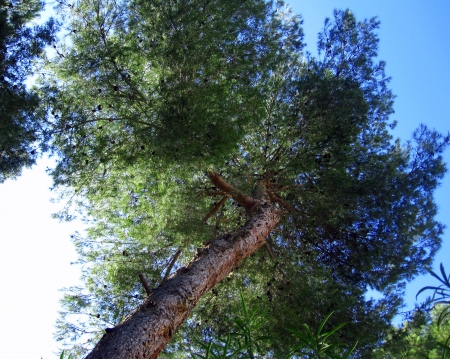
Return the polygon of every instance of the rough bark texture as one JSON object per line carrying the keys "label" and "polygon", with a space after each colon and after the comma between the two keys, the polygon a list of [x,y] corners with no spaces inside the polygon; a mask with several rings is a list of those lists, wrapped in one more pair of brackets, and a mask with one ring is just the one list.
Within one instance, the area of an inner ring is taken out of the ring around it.
{"label": "rough bark texture", "polygon": [[246,204],[251,216],[245,225],[236,232],[227,234],[214,239],[208,246],[197,249],[197,256],[185,267],[181,268],[166,281],[153,291],[143,304],[130,314],[115,328],[109,329],[86,359],[93,359],[156,358],[171,338],[173,333],[183,324],[198,301],[203,295],[223,279],[244,259],[260,248],[265,242],[265,238],[278,223],[280,216],[279,211],[273,204],[244,195],[228,184],[219,175],[209,174],[212,181],[221,190],[225,185],[230,187],[226,191],[232,197],[239,197],[239,200]]}

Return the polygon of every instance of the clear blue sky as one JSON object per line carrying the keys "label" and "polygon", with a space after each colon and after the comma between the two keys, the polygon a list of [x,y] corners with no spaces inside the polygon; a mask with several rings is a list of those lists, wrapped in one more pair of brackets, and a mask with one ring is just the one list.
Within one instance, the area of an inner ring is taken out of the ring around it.
{"label": "clear blue sky", "polygon": [[[69,265],[76,257],[69,239],[70,234],[83,228],[80,223],[61,224],[49,217],[62,206],[49,203],[51,181],[45,174],[45,169],[52,162],[44,158],[32,169],[25,170],[17,181],[8,181],[0,186],[0,284],[3,292],[0,298],[0,315],[2,322],[0,329],[0,358],[27,359],[54,359],[57,345],[52,339],[53,327],[59,308],[57,302],[61,294],[57,289],[75,284],[79,275],[78,268]],[[450,15],[450,1],[446,0],[291,0],[290,4],[294,12],[302,14],[308,50],[314,53],[318,33],[322,27],[325,17],[331,17],[334,8],[349,8],[358,19],[376,16],[381,20],[379,57],[387,62],[386,73],[392,77],[391,87],[396,95],[394,119],[399,123],[393,134],[405,141],[410,138],[414,129],[422,122],[446,134],[450,129],[450,32],[448,26]],[[450,226],[450,176],[447,176],[436,193],[436,197],[439,207],[438,220]],[[450,271],[450,235],[447,229],[443,235],[444,243],[436,258],[434,267],[436,271],[441,261]],[[415,295],[422,286],[433,284],[434,280],[428,276],[418,278],[408,286],[406,300],[411,308]],[[446,151],[446,160],[450,163],[450,151]]]}

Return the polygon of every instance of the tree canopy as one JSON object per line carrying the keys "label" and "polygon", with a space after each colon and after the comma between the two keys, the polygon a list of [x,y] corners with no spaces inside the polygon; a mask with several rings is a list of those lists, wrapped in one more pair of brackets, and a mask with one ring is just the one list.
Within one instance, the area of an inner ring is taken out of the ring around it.
{"label": "tree canopy", "polygon": [[42,26],[30,26],[30,21],[36,18],[43,7],[43,3],[37,0],[15,1],[0,0],[0,115],[1,119],[0,126],[0,184],[8,178],[14,178],[19,175],[23,166],[29,166],[33,164],[38,154],[37,149],[39,145],[38,138],[42,132],[42,124],[38,122],[34,113],[39,104],[37,94],[27,89],[25,82],[27,76],[31,75],[34,62],[42,55],[44,47],[52,41],[56,26],[52,19]]}
{"label": "tree canopy", "polygon": [[[51,74],[40,86],[43,98],[39,114],[46,119],[46,141],[60,160],[53,172],[54,183],[69,204],[59,217],[70,220],[79,210],[90,224],[87,236],[74,235],[86,287],[69,289],[65,297],[57,338],[88,338],[88,347],[105,333],[104,340],[135,307],[154,306],[153,298],[216,250],[218,243],[255,228],[253,208],[269,208],[280,217],[269,226],[264,248],[240,260],[238,266],[220,274],[227,278],[200,299],[191,315],[162,355],[166,357],[185,357],[186,350],[196,347],[188,338],[211,336],[214,331],[226,331],[227,323],[220,319],[240,306],[239,291],[243,291],[250,304],[259,303],[270,315],[261,331],[280,332],[299,323],[318,324],[326,313],[335,311],[328,325],[350,322],[345,334],[350,343],[359,340],[358,356],[368,358],[401,303],[402,284],[424,270],[439,247],[442,225],[435,220],[436,207],[432,195],[445,171],[441,155],[449,139],[421,125],[405,146],[389,134],[394,95],[389,91],[384,61],[377,61],[377,18],[358,22],[349,10],[336,10],[319,37],[317,59],[304,52],[301,19],[280,2],[273,3],[257,0],[202,0],[138,1],[80,0],[76,4],[60,3],[66,33],[56,48],[58,56],[47,66]],[[385,298],[369,302],[363,297],[368,287],[381,291]],[[272,345],[269,352],[276,356],[290,343],[286,340]],[[373,334],[361,337],[362,327]]]}

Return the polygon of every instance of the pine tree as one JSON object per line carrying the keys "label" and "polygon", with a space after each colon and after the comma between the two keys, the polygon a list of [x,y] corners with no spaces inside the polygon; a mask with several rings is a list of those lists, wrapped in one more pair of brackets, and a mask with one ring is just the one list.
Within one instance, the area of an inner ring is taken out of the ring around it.
{"label": "pine tree", "polygon": [[14,178],[19,175],[23,166],[30,166],[34,163],[37,156],[38,139],[43,124],[37,122],[34,112],[38,106],[38,99],[37,94],[27,89],[25,83],[26,78],[31,74],[34,61],[42,54],[44,47],[50,43],[55,30],[55,24],[52,19],[42,26],[29,27],[29,22],[37,17],[43,8],[43,3],[37,0],[15,1],[0,0],[0,7],[0,145],[0,184],[8,178]]}
{"label": "pine tree", "polygon": [[448,358],[448,353],[443,352],[443,346],[448,338],[450,328],[448,320],[444,320],[441,325],[437,325],[439,314],[439,307],[435,308],[431,311],[428,311],[422,307],[418,307],[409,314],[409,318],[399,327],[393,326],[388,333],[385,340],[381,346],[374,354],[374,358],[380,359],[391,358],[403,358],[407,359],[420,358],[435,359]]}
{"label": "pine tree", "polygon": [[[256,0],[187,0],[118,2],[99,0],[62,5],[69,41],[58,45],[59,56],[49,65],[55,77],[42,87],[52,124],[48,136],[60,160],[53,172],[55,185],[61,189],[61,196],[71,198],[60,218],[72,219],[73,203],[92,225],[86,237],[73,236],[84,267],[85,288],[71,288],[64,300],[57,338],[85,338],[86,327],[97,328],[96,334],[87,339],[95,342],[106,332],[88,358],[156,357],[190,315],[178,334],[178,339],[163,352],[166,357],[180,357],[186,348],[193,348],[188,336],[201,326],[205,337],[227,326],[218,320],[239,304],[238,290],[243,288],[250,303],[263,302],[272,315],[263,330],[281,332],[299,321],[316,324],[321,316],[335,310],[330,326],[349,321],[348,340],[362,339],[359,354],[369,353],[401,303],[402,284],[424,270],[439,247],[442,225],[435,221],[436,207],[431,196],[445,170],[441,154],[449,140],[422,125],[405,147],[389,135],[393,99],[382,62],[375,62],[378,41],[375,32],[379,24],[375,18],[358,23],[350,11],[335,11],[334,21],[327,20],[319,41],[319,59],[303,53],[301,21],[280,2],[274,4]],[[385,298],[376,303],[363,300],[367,286],[384,292]],[[359,338],[363,324],[376,328],[371,336]],[[70,313],[81,313],[79,325],[70,322]],[[270,348],[273,353],[282,352],[284,342]]]}

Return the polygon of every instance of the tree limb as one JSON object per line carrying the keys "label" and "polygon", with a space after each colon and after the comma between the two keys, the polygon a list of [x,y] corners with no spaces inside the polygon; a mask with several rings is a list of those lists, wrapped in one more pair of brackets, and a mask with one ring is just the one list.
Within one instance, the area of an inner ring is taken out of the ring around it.
{"label": "tree limb", "polygon": [[287,280],[290,282],[291,282],[285,271],[279,266],[279,262],[276,260],[276,256],[274,252],[272,247],[273,245],[271,242],[270,237],[268,237],[265,242],[265,247],[270,257],[274,260],[276,264],[275,265],[276,267],[281,273],[285,278]]}
{"label": "tree limb", "polygon": [[227,194],[235,201],[241,205],[246,209],[248,214],[254,206],[259,202],[248,195],[246,195],[233,186],[226,182],[220,175],[213,171],[209,171],[207,174],[212,183],[220,190],[221,190]]}
{"label": "tree limb", "polygon": [[296,208],[286,201],[282,199],[277,196],[272,192],[266,189],[266,191],[270,198],[272,202],[276,202],[280,203],[283,207],[290,211],[294,213],[299,212]]}
{"label": "tree limb", "polygon": [[202,221],[206,223],[208,219],[220,209],[225,203],[228,198],[228,196],[223,196],[217,205],[210,211],[208,213],[203,219]]}
{"label": "tree limb", "polygon": [[148,296],[152,293],[152,289],[145,274],[143,273],[139,273],[138,275],[141,283],[143,286],[146,292],[147,296]]}
{"label": "tree limb", "polygon": [[178,249],[174,256],[173,257],[167,269],[163,279],[162,282],[165,282],[168,278],[172,269],[181,253],[181,249]]}

